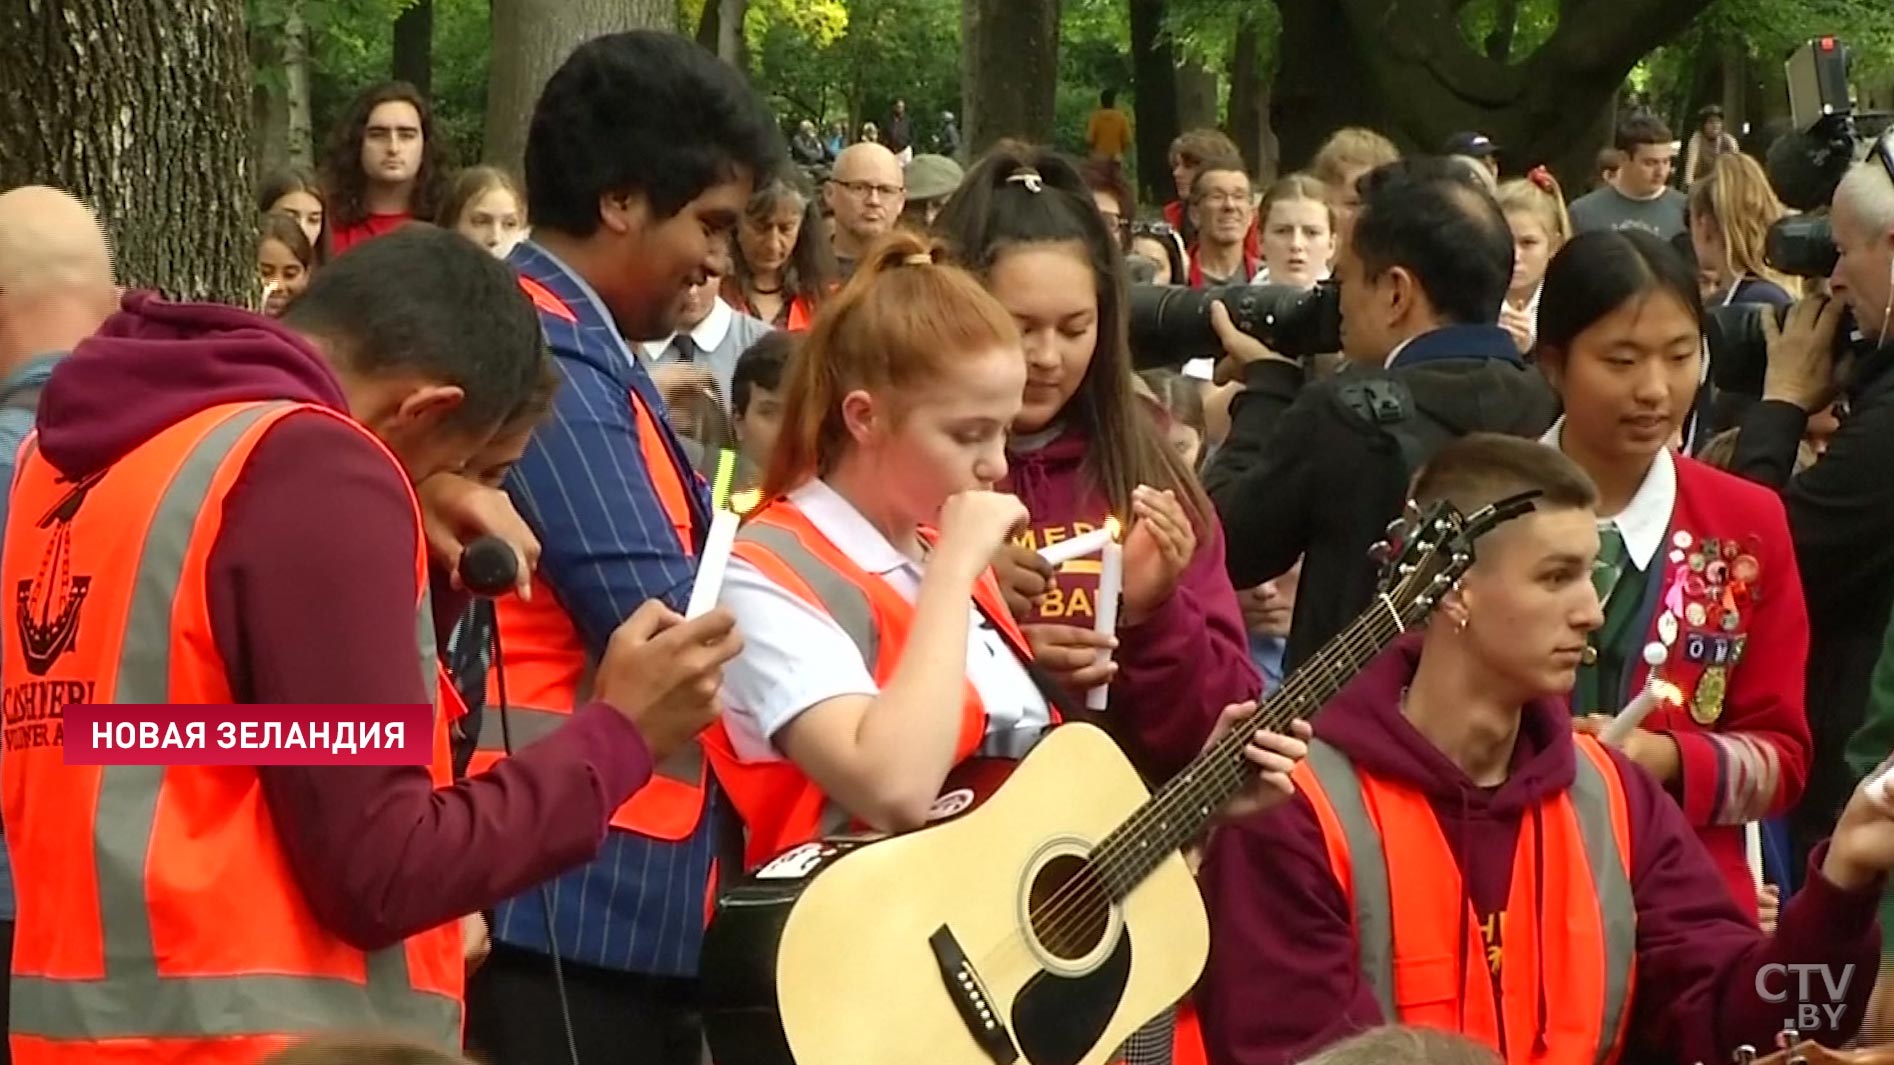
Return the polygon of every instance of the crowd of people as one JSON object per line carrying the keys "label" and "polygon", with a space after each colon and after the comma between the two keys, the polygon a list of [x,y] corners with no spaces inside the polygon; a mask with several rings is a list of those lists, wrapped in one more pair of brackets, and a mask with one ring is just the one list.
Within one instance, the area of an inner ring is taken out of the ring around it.
{"label": "crowd of people", "polygon": [[[1880,466],[1894,424],[1894,138],[1879,141],[1835,193],[1831,276],[1795,278],[1770,263],[1763,235],[1788,212],[1711,112],[1685,146],[1648,113],[1626,117],[1590,191],[1570,200],[1543,167],[1508,177],[1490,138],[1468,132],[1415,156],[1370,129],[1339,129],[1304,169],[1261,186],[1226,136],[1198,129],[1172,144],[1173,202],[1140,205],[1121,171],[1130,125],[1107,92],[1084,160],[1006,140],[971,162],[915,151],[905,109],[856,144],[781,125],[739,73],[679,36],[639,31],[581,43],[542,89],[520,173],[446,166],[425,98],[400,83],[365,90],[336,131],[321,173],[279,172],[260,185],[256,298],[239,308],[120,291],[99,218],[55,187],[0,192],[0,449],[11,461],[0,578],[18,607],[0,640],[10,1059],[364,1065],[711,1061],[697,992],[705,928],[722,888],[793,847],[844,828],[899,834],[940,820],[943,789],[973,759],[1022,760],[1053,727],[1098,725],[1153,790],[1174,779],[1294,679],[1322,695],[1311,721],[1246,737],[1254,779],[1185,853],[1209,914],[1209,959],[1194,990],[1111,1054],[1123,1065],[1641,1061],[1710,1065],[1792,1028],[1835,1048],[1894,1020],[1878,915],[1894,859],[1894,805],[1870,784],[1894,746],[1894,490]],[[82,766],[65,761],[62,709],[87,704],[435,705],[431,764]],[[1391,588],[1377,549],[1413,506],[1468,514],[1525,495],[1533,507],[1480,539],[1457,582],[1357,668],[1336,666]],[[1205,289],[1214,351],[1143,350],[1134,285]],[[1331,341],[1307,351],[1232,311],[1247,285],[1335,294]],[[1705,345],[1715,313],[1757,304],[1767,347],[1745,361]],[[513,588],[472,596],[463,555],[489,537],[511,549]],[[1115,556],[1048,562],[1044,550],[1104,528]],[[720,514],[742,516],[726,568],[709,560]],[[875,1024],[875,1003],[836,1003],[837,1024]],[[685,616],[695,586],[714,572],[717,607]]]}

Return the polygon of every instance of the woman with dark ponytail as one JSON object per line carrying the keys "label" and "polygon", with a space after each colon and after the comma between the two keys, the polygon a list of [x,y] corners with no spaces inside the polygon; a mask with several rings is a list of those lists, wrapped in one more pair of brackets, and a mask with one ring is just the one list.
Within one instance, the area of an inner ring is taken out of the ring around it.
{"label": "woman with dark ponytail", "polygon": [[[967,267],[976,273],[1021,329],[1027,372],[1021,408],[1011,425],[1006,486],[1025,503],[1032,521],[1002,565],[1002,579],[1040,662],[1080,698],[1093,686],[1109,682],[1108,719],[1133,760],[1155,781],[1170,777],[1196,754],[1225,705],[1257,698],[1262,682],[1249,658],[1241,613],[1224,566],[1220,524],[1193,473],[1168,444],[1162,411],[1137,394],[1129,353],[1124,270],[1117,242],[1072,163],[1056,155],[1005,144],[975,166],[936,223]],[[1094,653],[1110,639],[1093,634],[1099,564],[1083,558],[1053,571],[1040,562],[1036,549],[1103,525],[1113,516],[1125,527],[1125,577],[1115,648],[1103,665]]]}

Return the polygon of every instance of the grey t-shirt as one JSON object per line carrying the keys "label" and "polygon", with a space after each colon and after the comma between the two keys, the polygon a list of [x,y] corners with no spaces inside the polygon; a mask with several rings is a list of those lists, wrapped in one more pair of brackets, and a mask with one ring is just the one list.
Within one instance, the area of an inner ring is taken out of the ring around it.
{"label": "grey t-shirt", "polygon": [[1611,186],[1604,186],[1571,203],[1569,211],[1574,233],[1633,228],[1642,229],[1666,241],[1672,240],[1687,230],[1685,194],[1668,187],[1661,196],[1650,200],[1638,200],[1627,197]]}

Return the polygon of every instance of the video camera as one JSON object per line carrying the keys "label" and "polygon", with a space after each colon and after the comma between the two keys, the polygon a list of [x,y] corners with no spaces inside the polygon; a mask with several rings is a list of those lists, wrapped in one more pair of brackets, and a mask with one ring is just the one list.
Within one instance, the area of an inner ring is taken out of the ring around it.
{"label": "video camera", "polygon": [[1195,358],[1220,358],[1224,349],[1211,324],[1211,304],[1223,302],[1235,327],[1287,358],[1300,358],[1340,350],[1340,286],[1329,279],[1310,288],[1288,285],[1232,285],[1202,290],[1171,286],[1133,285],[1129,292],[1130,344],[1139,369],[1180,365]]}
{"label": "video camera", "polygon": [[[1764,252],[1768,265],[1788,275],[1811,279],[1828,278],[1840,258],[1826,213],[1836,189],[1854,163],[1864,157],[1890,116],[1856,111],[1849,94],[1850,50],[1834,36],[1807,41],[1785,63],[1793,123],[1792,130],[1769,146],[1766,163],[1770,183],[1785,206],[1804,213],[1781,218],[1767,231]],[[1767,357],[1762,320],[1768,306],[1738,304],[1709,309],[1706,329],[1714,381],[1719,390],[1745,395],[1761,394]],[[1838,355],[1859,337],[1850,314],[1838,332]],[[1779,326],[1787,309],[1776,311]]]}

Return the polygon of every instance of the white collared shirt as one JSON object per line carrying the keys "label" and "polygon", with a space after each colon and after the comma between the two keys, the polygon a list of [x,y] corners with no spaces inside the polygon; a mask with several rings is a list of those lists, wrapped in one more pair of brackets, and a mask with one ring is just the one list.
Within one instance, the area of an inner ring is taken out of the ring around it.
{"label": "white collared shirt", "polygon": [[[1665,542],[1675,507],[1677,484],[1674,459],[1668,446],[1660,450],[1629,503],[1618,515],[1600,516],[1599,527],[1616,526],[1626,545],[1628,559],[1642,572],[1650,573],[1652,561]],[[1564,420],[1562,416],[1543,437],[1541,442],[1562,450],[1561,437]]]}
{"label": "white collared shirt", "polygon": [[[745,350],[763,336],[775,330],[771,324],[746,314],[740,314],[720,297],[715,297],[710,313],[688,332],[697,349],[695,360],[714,378],[718,400],[726,414],[730,413],[730,397],[736,364]],[[636,345],[641,362],[648,371],[677,363],[678,356],[671,346],[677,337],[675,333],[660,339],[640,342]]]}
{"label": "white collared shirt", "polygon": [[[742,653],[725,667],[723,680],[724,718],[737,754],[751,762],[782,759],[771,739],[801,712],[830,699],[849,695],[874,696],[881,691],[859,649],[835,620],[740,558],[730,558],[718,602],[733,611],[745,643]],[[1023,749],[1051,720],[1047,702],[1017,658],[969,599],[966,673],[988,712],[988,737],[1018,732],[1021,743],[1000,746]],[[820,480],[810,480],[787,497],[822,535],[862,568],[881,577],[910,602],[917,601],[924,568],[900,551],[842,496]]]}

